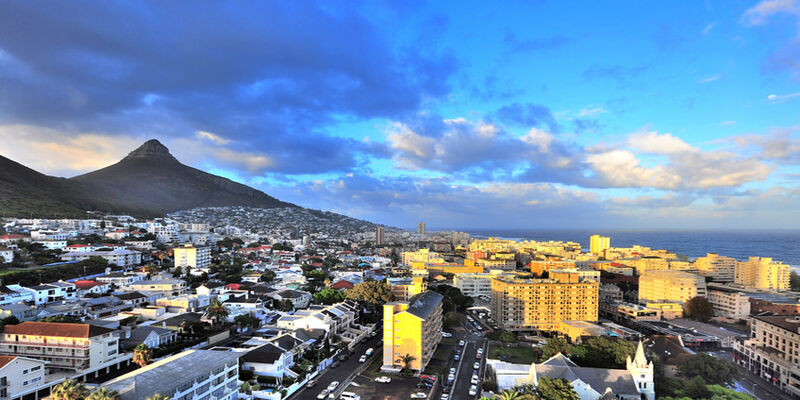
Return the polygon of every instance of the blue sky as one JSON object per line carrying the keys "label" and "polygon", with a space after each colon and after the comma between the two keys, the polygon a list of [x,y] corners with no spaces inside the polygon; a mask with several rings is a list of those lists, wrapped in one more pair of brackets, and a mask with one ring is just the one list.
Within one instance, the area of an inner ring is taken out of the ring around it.
{"label": "blue sky", "polygon": [[484,2],[372,2],[340,4],[305,2],[77,2],[36,5],[23,1],[0,2],[0,154],[52,175],[72,176],[111,164],[148,138],[159,138],[184,163],[246,183],[289,202],[408,228],[423,220],[432,228],[795,228],[800,212],[800,2],[791,0],[685,2],[508,2],[501,7]]}

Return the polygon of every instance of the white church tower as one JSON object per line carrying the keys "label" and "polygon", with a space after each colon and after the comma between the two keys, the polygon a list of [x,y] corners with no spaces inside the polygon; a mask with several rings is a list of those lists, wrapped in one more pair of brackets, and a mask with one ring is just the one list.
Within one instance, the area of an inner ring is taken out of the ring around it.
{"label": "white church tower", "polygon": [[645,356],[642,342],[639,341],[634,359],[632,361],[629,355],[626,361],[626,369],[630,372],[633,379],[637,386],[638,391],[642,394],[649,400],[655,400],[654,381],[654,366],[652,362],[648,362]]}

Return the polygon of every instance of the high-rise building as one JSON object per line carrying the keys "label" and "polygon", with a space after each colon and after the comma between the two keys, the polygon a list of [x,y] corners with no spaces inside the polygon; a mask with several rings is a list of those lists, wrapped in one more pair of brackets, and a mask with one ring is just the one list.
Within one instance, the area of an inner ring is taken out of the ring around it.
{"label": "high-rise building", "polygon": [[211,252],[210,247],[197,247],[190,244],[183,245],[185,246],[173,248],[174,263],[175,267],[181,267],[184,271],[188,268],[195,269],[206,269],[210,267],[211,257]]}
{"label": "high-rise building", "polygon": [[770,385],[789,394],[791,398],[800,398],[800,354],[798,350],[800,346],[800,317],[783,315],[775,316],[751,316],[751,330],[749,339],[742,341],[733,341],[733,358],[736,363],[750,372],[765,379],[764,385]]}
{"label": "high-rise building", "polygon": [[376,245],[380,245],[384,244],[385,238],[385,228],[381,226],[377,226],[376,229]]}
{"label": "high-rise building", "polygon": [[715,253],[707,253],[705,257],[700,257],[694,260],[694,266],[697,270],[698,274],[713,279],[714,282],[733,282],[734,280],[737,261],[735,258],[722,256]]}
{"label": "high-rise building", "polygon": [[650,303],[677,303],[682,304],[694,297],[698,296],[707,297],[706,284],[704,278],[698,275],[675,270],[656,270],[643,273],[639,279],[639,302],[646,305]]}
{"label": "high-rise building", "polygon": [[599,282],[588,280],[581,281],[578,273],[554,270],[550,272],[550,279],[522,279],[506,277],[500,277],[492,279],[492,293],[491,306],[492,314],[502,329],[514,331],[556,331],[562,321],[587,321],[596,322],[598,318],[598,296]]}
{"label": "high-rise building", "polygon": [[417,233],[422,235],[426,234],[426,226],[425,222],[419,222],[417,226]]}
{"label": "high-rise building", "polygon": [[388,303],[383,306],[383,316],[384,324],[383,365],[382,370],[398,370],[405,368],[418,371],[422,371],[429,363],[441,339],[442,317],[442,304],[443,296],[437,292],[428,291],[411,297],[408,301],[399,301]]}
{"label": "high-rise building", "polygon": [[736,264],[734,282],[749,288],[776,290],[785,290],[789,289],[789,282],[790,270],[788,265],[778,262],[766,257],[750,257],[747,261],[737,262]]}
{"label": "high-rise building", "polygon": [[405,301],[417,294],[424,292],[426,289],[426,285],[422,277],[401,277],[399,278],[387,278],[387,283],[391,286],[391,290],[395,297],[399,300]]}
{"label": "high-rise building", "polygon": [[590,238],[590,253],[597,255],[601,254],[605,250],[610,249],[610,237],[606,237],[598,235],[591,235]]}

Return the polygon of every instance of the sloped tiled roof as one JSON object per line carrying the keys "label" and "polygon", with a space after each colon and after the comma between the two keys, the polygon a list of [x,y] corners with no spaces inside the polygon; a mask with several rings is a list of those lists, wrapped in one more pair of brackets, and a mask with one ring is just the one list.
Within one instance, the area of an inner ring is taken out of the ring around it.
{"label": "sloped tiled roof", "polygon": [[58,323],[48,322],[37,322],[28,321],[15,325],[8,325],[3,328],[3,333],[12,334],[40,336],[64,337],[89,338],[113,332],[114,330],[92,325],[86,324]]}
{"label": "sloped tiled roof", "polygon": [[435,309],[437,305],[441,304],[443,297],[443,295],[439,293],[431,291],[426,291],[426,292],[415,295],[409,299],[409,305],[407,312],[421,318],[428,318]]}

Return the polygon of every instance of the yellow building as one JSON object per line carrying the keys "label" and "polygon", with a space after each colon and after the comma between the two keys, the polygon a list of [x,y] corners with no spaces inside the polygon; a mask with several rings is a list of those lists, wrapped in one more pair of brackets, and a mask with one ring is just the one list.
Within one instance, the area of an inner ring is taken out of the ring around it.
{"label": "yellow building", "polygon": [[489,237],[491,238],[480,240],[476,240],[470,243],[469,247],[469,251],[474,252],[496,253],[497,252],[516,252],[517,241],[511,240],[507,240]]}
{"label": "yellow building", "polygon": [[[383,364],[382,369],[388,371],[397,371],[404,368],[420,371],[424,369],[430,361],[441,338],[442,318],[442,304],[443,296],[437,292],[428,291],[411,297],[408,301],[399,301],[388,303],[383,306],[383,314],[384,327]],[[403,360],[408,356],[414,360]]]}
{"label": "yellow building", "polygon": [[606,237],[598,235],[591,235],[590,238],[590,252],[597,255],[601,254],[605,250],[610,248],[610,237]]}
{"label": "yellow building", "polygon": [[737,262],[736,258],[721,256],[715,253],[707,253],[706,257],[700,257],[694,260],[694,266],[700,275],[707,277],[712,278],[714,282],[733,282],[735,277],[735,271]]}
{"label": "yellow building", "polygon": [[403,252],[401,256],[403,265],[407,267],[412,265],[414,263],[443,263],[444,259],[440,255],[439,253],[433,252],[428,249],[419,249],[418,251],[412,252]]}
{"label": "yellow building", "polygon": [[196,247],[190,244],[183,245],[185,246],[173,248],[174,263],[175,267],[181,267],[185,272],[187,268],[196,269],[207,269],[210,267],[211,257],[211,252],[209,247]]}
{"label": "yellow building", "polygon": [[517,331],[535,330],[542,331],[557,331],[562,321],[587,321],[596,322],[598,318],[598,299],[599,283],[594,281],[581,281],[578,274],[571,272],[551,271],[549,279],[523,279],[499,277],[492,280],[492,299],[491,304],[492,314],[504,330]]}
{"label": "yellow building", "polygon": [[682,304],[694,297],[699,296],[706,297],[706,284],[704,278],[698,275],[675,270],[657,270],[655,271],[648,271],[640,275],[638,295],[639,295],[639,303],[643,304],[654,303],[677,303]]}
{"label": "yellow building", "polygon": [[484,269],[479,265],[460,264],[450,263],[430,263],[414,262],[412,265],[412,273],[416,270],[425,270],[429,272],[429,274],[440,274],[449,273],[453,274],[464,273],[483,273]]}
{"label": "yellow building", "polygon": [[387,282],[391,287],[392,292],[398,300],[405,301],[417,294],[424,292],[426,289],[426,285],[423,278],[416,276],[418,277],[398,278],[387,278]]}
{"label": "yellow building", "polygon": [[775,261],[771,258],[763,257],[750,257],[748,261],[736,262],[734,282],[743,286],[751,288],[773,290],[789,290],[789,282],[790,270],[788,265]]}

